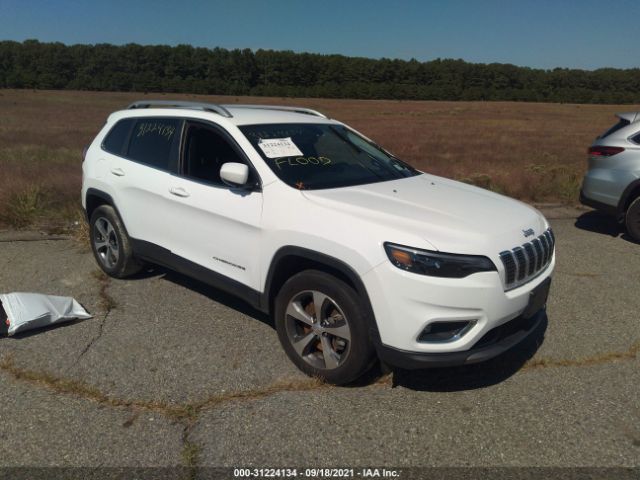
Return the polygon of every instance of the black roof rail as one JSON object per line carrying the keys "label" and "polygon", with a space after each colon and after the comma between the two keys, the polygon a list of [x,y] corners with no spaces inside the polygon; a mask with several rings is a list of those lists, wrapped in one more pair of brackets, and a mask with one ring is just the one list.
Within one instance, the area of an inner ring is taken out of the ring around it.
{"label": "black roof rail", "polygon": [[290,112],[306,114],[328,119],[328,117],[320,112],[311,109],[299,107],[278,106],[268,105],[235,104],[225,104],[220,107],[235,108],[260,109],[265,110],[269,110],[286,111]]}
{"label": "black roof rail", "polygon": [[231,118],[232,114],[227,109],[220,105],[208,103],[195,102],[175,100],[146,100],[142,101],[137,101],[129,105],[126,109],[136,109],[156,107],[176,108],[180,108],[200,110],[216,113],[226,118]]}

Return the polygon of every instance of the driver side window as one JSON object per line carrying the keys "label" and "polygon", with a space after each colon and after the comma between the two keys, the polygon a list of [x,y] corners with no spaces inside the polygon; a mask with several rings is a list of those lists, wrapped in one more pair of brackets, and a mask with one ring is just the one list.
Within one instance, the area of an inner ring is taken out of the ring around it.
{"label": "driver side window", "polygon": [[206,125],[197,123],[188,123],[183,152],[183,175],[192,179],[215,185],[224,185],[220,177],[220,170],[223,164],[229,162],[246,163],[244,159],[239,155],[235,149],[223,135],[215,129]]}

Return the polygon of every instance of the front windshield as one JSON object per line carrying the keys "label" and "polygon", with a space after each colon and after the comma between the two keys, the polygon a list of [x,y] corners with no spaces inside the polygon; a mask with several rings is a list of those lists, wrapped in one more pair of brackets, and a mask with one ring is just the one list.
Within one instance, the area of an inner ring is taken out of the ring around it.
{"label": "front windshield", "polygon": [[295,188],[307,190],[333,188],[379,182],[414,176],[421,173],[344,126],[331,124],[266,124],[243,126],[239,128],[273,171],[282,181]]}

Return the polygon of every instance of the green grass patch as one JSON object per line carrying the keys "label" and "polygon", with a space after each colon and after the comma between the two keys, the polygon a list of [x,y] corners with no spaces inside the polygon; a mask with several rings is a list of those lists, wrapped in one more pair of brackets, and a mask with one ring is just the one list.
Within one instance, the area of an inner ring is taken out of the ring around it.
{"label": "green grass patch", "polygon": [[0,171],[4,173],[0,179],[0,226],[10,228],[22,229],[36,227],[48,230],[58,230],[71,228],[77,223],[78,212],[81,208],[80,197],[82,171],[78,152],[65,148],[52,148],[41,146],[18,146],[16,147],[0,149]]}

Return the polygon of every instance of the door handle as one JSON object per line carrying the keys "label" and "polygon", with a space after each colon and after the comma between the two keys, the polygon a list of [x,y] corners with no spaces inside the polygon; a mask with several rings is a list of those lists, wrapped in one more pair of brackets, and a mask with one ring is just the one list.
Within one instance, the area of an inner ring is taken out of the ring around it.
{"label": "door handle", "polygon": [[124,176],[125,174],[124,170],[123,170],[120,168],[113,168],[112,170],[111,168],[111,173],[116,176]]}
{"label": "door handle", "polygon": [[190,193],[183,188],[181,187],[173,187],[169,189],[170,193],[176,196],[185,198],[190,196]]}

